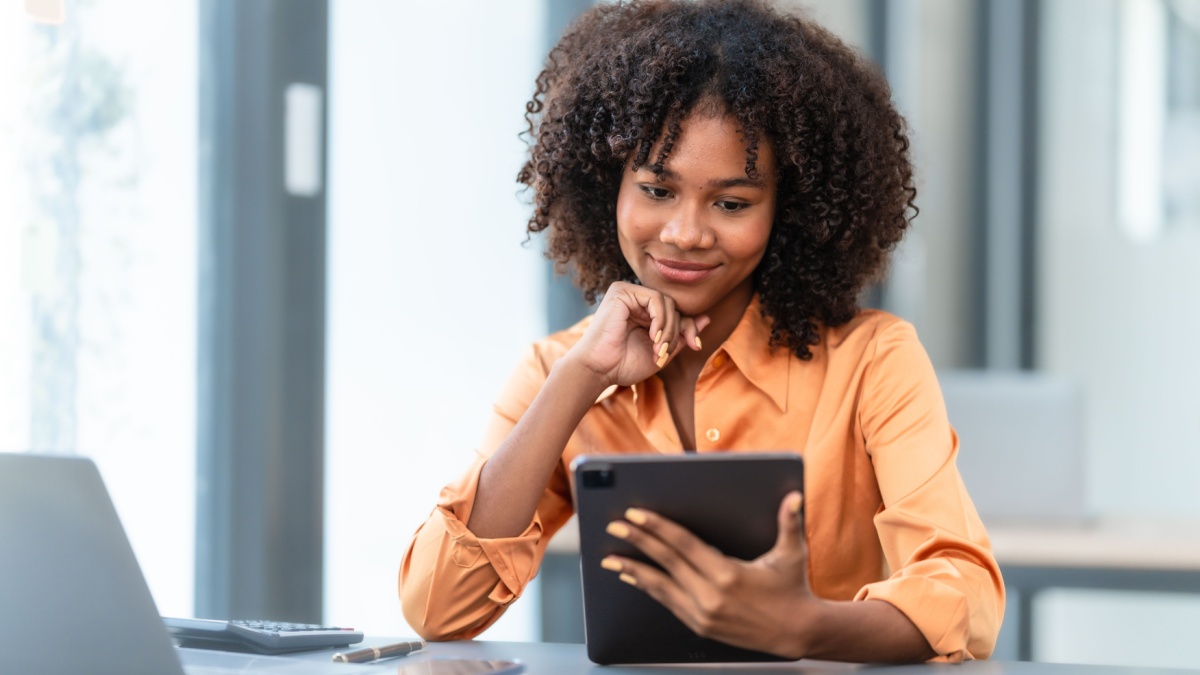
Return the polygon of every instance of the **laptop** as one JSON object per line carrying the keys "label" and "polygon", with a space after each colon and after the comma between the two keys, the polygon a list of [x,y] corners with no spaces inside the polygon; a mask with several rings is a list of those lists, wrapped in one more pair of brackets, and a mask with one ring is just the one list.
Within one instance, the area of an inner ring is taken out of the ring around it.
{"label": "laptop", "polygon": [[120,673],[132,675],[184,675],[182,667],[95,464],[88,458],[44,455],[0,454],[0,672],[86,673]]}
{"label": "laptop", "polygon": [[352,672],[346,666],[276,657],[204,650],[177,650],[162,620],[96,465],[85,457],[0,453],[0,673],[86,673],[100,675],[207,675],[254,672],[327,674]]}
{"label": "laptop", "polygon": [[284,675],[363,675],[370,672],[397,675],[468,675],[474,673],[517,673],[524,669],[519,663],[497,660],[449,658],[374,664],[339,664],[331,661],[329,652],[321,651],[295,656],[274,656],[202,649],[177,649],[157,609],[95,463],[85,457],[0,453],[0,675],[24,673],[111,675],[218,675],[260,673]]}

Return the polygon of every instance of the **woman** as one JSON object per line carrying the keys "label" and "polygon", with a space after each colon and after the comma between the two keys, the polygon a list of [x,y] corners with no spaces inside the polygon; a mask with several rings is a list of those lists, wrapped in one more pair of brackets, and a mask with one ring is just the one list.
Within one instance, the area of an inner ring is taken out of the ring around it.
{"label": "woman", "polygon": [[881,662],[988,657],[1003,615],[1004,587],[986,535],[954,465],[957,447],[932,367],[910,324],[882,312],[858,309],[857,297],[876,278],[917,209],[903,121],[891,106],[888,86],[872,68],[821,27],[752,1],[662,2],[598,6],[575,23],[552,51],[527,110],[534,144],[518,179],[535,191],[529,232],[548,232],[548,254],[571,271],[590,302],[602,297],[593,317],[535,344],[498,401],[477,459],[462,478],[443,489],[437,508],[416,534],[401,566],[401,603],[412,627],[429,639],[471,638],[493,623],[534,577],[548,541],[572,514],[568,465],[578,454],[795,449],[806,458],[806,493],[787,496],[779,509],[779,539],[773,551],[752,562],[729,559],[659,515],[635,509],[608,531],[629,540],[665,569],[611,556],[603,566],[660,601],[701,636],[788,657]]}

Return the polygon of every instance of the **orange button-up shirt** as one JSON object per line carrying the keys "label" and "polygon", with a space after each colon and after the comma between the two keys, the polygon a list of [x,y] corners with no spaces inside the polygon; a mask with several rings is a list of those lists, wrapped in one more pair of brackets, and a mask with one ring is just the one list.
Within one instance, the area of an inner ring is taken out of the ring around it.
{"label": "orange button-up shirt", "polygon": [[[937,653],[948,659],[985,658],[991,654],[1004,612],[1004,586],[985,531],[955,466],[959,443],[948,419],[933,367],[910,324],[881,311],[865,310],[845,325],[822,329],[811,360],[802,361],[786,348],[768,349],[770,330],[756,297],[727,341],[709,357],[696,383],[694,414],[698,452],[793,450],[805,459],[805,505],[812,591],[821,598],[844,600],[880,599],[894,605],[916,625]],[[400,569],[400,594],[405,615],[415,631],[428,639],[471,639],[492,624],[535,576],[550,537],[573,515],[569,465],[578,455],[684,452],[658,376],[630,387],[610,388],[588,411],[571,437],[530,524],[518,537],[481,539],[467,529],[481,468],[531,404],[554,364],[578,341],[589,323],[585,321],[535,344],[514,373],[497,402],[475,462],[461,478],[445,487],[431,516],[416,532]]]}

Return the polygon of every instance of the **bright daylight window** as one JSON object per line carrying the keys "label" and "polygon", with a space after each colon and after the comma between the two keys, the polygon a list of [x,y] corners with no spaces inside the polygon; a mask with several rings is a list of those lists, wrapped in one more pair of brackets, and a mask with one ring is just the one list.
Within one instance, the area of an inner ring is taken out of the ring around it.
{"label": "bright daylight window", "polygon": [[1121,7],[1121,67],[1122,90],[1119,97],[1121,119],[1119,179],[1121,223],[1125,231],[1136,241],[1150,241],[1165,231],[1200,227],[1200,0],[1125,0]]}
{"label": "bright daylight window", "polygon": [[1200,0],[1173,0],[1169,3],[1167,44],[1168,54],[1167,62],[1166,123],[1164,149],[1164,171],[1165,209],[1168,222],[1187,223],[1192,227],[1200,227]]}
{"label": "bright daylight window", "polygon": [[189,615],[192,607],[195,476],[196,165],[197,13],[195,3],[93,2],[67,2],[65,21],[58,25],[37,23],[25,14],[23,2],[4,2],[0,12],[0,450],[83,454],[97,460],[162,613]]}

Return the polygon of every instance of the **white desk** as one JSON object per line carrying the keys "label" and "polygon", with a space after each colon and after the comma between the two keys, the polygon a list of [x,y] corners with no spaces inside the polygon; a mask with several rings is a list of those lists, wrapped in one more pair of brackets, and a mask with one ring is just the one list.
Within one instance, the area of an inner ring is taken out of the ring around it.
{"label": "white desk", "polygon": [[1200,523],[1156,520],[1106,519],[1079,526],[1041,526],[989,525],[988,530],[996,557],[1001,567],[1009,597],[1017,600],[1017,658],[1024,660],[1031,659],[1034,630],[1032,608],[1037,595],[1048,588],[1073,588],[1097,590],[1120,590],[1183,593],[1200,593]]}
{"label": "white desk", "polygon": [[[924,664],[901,666],[874,666],[804,661],[779,664],[734,664],[687,666],[598,666],[589,662],[583,645],[573,644],[494,642],[453,642],[433,644],[427,649],[409,656],[368,665],[358,664],[333,664],[330,659],[331,650],[271,659],[246,668],[245,673],[268,673],[280,675],[304,675],[363,674],[420,675],[420,663],[435,658],[461,658],[521,661],[528,675],[719,675],[746,673],[753,675],[817,675],[830,673],[865,672],[904,675],[940,674],[967,675],[1179,675],[1185,672],[1199,672],[1174,669],[1109,667],[1101,666],[988,661],[968,662],[960,665]],[[189,671],[213,660],[213,655],[199,650],[180,650],[180,654]],[[398,640],[385,638],[368,638],[363,645],[381,645]],[[252,659],[249,655],[232,655]]]}

